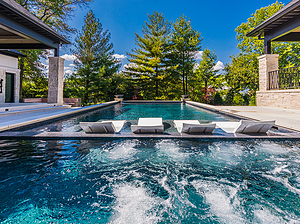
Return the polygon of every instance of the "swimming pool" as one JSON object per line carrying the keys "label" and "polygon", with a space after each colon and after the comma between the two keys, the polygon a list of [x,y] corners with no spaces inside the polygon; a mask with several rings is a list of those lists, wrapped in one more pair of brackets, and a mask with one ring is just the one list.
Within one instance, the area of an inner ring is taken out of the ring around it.
{"label": "swimming pool", "polygon": [[131,132],[130,126],[138,124],[138,119],[142,117],[162,117],[166,132],[178,132],[174,126],[173,120],[198,120],[202,123],[208,123],[214,121],[235,121],[236,119],[202,109],[193,106],[180,103],[155,103],[151,104],[149,103],[145,104],[139,103],[124,103],[122,104],[118,104],[77,116],[48,124],[43,125],[32,128],[32,127],[25,129],[28,130],[42,132],[79,132],[83,130],[79,127],[79,122],[93,122],[105,120],[126,120],[127,122],[121,132],[122,133],[127,132]]}
{"label": "swimming pool", "polygon": [[[0,223],[175,223],[300,223],[300,146],[300,140],[243,140],[235,140],[229,141],[201,139],[196,140],[172,139],[122,139],[116,140],[108,139],[92,140],[0,140]],[[227,121],[236,119],[182,104],[117,104],[103,109],[49,124],[27,129],[31,131],[46,132],[81,132],[79,121],[120,120],[129,121],[121,132],[130,132],[130,124],[136,124],[139,117],[162,117],[167,132],[176,132],[172,121],[176,119],[196,119],[203,123],[214,121]]]}
{"label": "swimming pool", "polygon": [[5,223],[162,223],[300,223],[300,141],[268,141],[264,140],[238,141],[219,141],[153,140],[125,140],[100,141],[0,141],[0,222]]}

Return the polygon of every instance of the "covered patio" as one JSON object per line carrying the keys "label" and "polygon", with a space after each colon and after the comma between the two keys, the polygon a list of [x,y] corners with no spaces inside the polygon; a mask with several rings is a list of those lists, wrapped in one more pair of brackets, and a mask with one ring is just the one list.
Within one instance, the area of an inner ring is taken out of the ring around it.
{"label": "covered patio", "polygon": [[300,75],[299,68],[297,67],[278,70],[278,59],[279,55],[271,53],[271,46],[272,42],[293,42],[300,41],[300,0],[293,0],[246,35],[249,37],[257,37],[260,39],[264,40],[264,55],[258,57],[259,63],[259,90],[257,93],[257,106],[268,106],[285,108],[290,109],[300,109]]}
{"label": "covered patio", "polygon": [[[64,59],[59,57],[59,49],[62,44],[70,44],[70,42],[60,35],[54,30],[41,21],[35,16],[13,0],[0,0],[0,49],[54,49],[54,57],[49,57],[48,92],[48,103],[63,105],[63,86],[64,64]],[[0,94],[0,99],[2,100],[1,94],[5,94],[6,85],[6,74],[11,72],[11,66],[7,64],[0,66],[4,67],[0,73],[0,81],[2,78],[2,91]],[[15,77],[15,83],[14,88],[18,88],[18,81]],[[19,70],[15,70],[12,74],[16,77]],[[14,99],[14,103],[18,103],[18,99]],[[1,100],[0,103],[4,103]]]}

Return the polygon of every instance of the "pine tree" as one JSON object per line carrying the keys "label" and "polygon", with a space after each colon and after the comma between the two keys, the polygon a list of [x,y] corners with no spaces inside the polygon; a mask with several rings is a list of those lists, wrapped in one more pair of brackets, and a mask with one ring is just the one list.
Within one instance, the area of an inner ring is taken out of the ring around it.
{"label": "pine tree", "polygon": [[113,44],[109,42],[111,37],[110,33],[106,30],[104,31],[100,22],[95,16],[91,9],[85,17],[85,23],[81,31],[77,36],[75,40],[75,49],[73,53],[76,57],[75,63],[77,71],[69,77],[68,84],[70,96],[82,97],[82,103],[85,105],[92,103],[96,103],[102,100],[106,100],[111,97],[106,91],[111,85],[112,77],[118,70],[119,66],[119,62],[112,57],[113,53]]}
{"label": "pine tree", "polygon": [[185,15],[179,17],[173,25],[174,30],[171,37],[169,45],[167,59],[168,57],[168,65],[172,68],[176,65],[172,72],[174,77],[181,77],[183,90],[183,94],[185,95],[187,94],[188,78],[191,74],[192,75],[195,62],[195,57],[196,53],[201,50],[201,43],[202,39],[200,33],[191,27],[191,21],[186,19]]}
{"label": "pine tree", "polygon": [[148,15],[149,22],[145,22],[145,25],[143,25],[142,34],[141,36],[136,33],[135,44],[138,46],[132,50],[132,53],[126,53],[131,57],[129,66],[127,66],[125,73],[131,75],[133,79],[136,83],[142,90],[144,99],[150,99],[163,97],[161,92],[164,88],[165,79],[167,76],[167,68],[165,62],[166,48],[170,35],[171,27],[171,23],[164,19],[163,14],[155,11],[150,15]]}
{"label": "pine tree", "polygon": [[208,103],[209,96],[208,87],[216,88],[221,87],[224,81],[223,76],[218,74],[218,70],[214,70],[217,63],[217,57],[214,51],[212,51],[208,49],[204,49],[202,53],[202,59],[197,67],[194,72],[194,74],[191,78],[191,86],[193,90],[192,99],[198,101],[202,101]]}

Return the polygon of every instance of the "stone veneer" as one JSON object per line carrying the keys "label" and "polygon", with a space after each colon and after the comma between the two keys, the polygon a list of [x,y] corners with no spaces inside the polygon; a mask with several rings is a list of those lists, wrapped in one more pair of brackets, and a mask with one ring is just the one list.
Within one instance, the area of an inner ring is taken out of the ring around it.
{"label": "stone veneer", "polygon": [[300,89],[291,89],[289,90],[278,90],[258,91],[256,92],[257,100],[257,106],[266,106],[283,108],[288,109],[300,109]]}
{"label": "stone veneer", "polygon": [[272,71],[278,70],[278,59],[279,55],[277,54],[266,54],[258,57],[259,63],[259,91],[265,91],[269,89],[269,78],[268,74],[271,70]]}
{"label": "stone veneer", "polygon": [[59,105],[63,105],[63,85],[64,65],[64,59],[59,57],[49,57],[49,67],[48,96],[48,103],[53,103]]}
{"label": "stone veneer", "polygon": [[256,93],[257,106],[266,106],[283,108],[288,109],[300,109],[300,89],[280,90],[269,90],[269,79],[268,72],[278,70],[278,59],[279,55],[277,54],[271,55],[273,54],[266,54],[258,57],[259,63],[259,89]]}

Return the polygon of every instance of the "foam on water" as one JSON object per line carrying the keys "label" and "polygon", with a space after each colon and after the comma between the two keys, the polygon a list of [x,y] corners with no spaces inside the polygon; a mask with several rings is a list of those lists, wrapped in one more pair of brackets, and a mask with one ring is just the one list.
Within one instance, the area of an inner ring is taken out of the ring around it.
{"label": "foam on water", "polygon": [[211,216],[213,217],[215,216],[217,220],[223,223],[244,223],[245,221],[243,217],[242,218],[242,213],[239,200],[236,195],[237,191],[237,188],[226,185],[221,185],[217,183],[210,181],[202,181],[193,181],[192,184],[200,195],[204,198],[204,202],[208,204],[210,208]]}
{"label": "foam on water", "polygon": [[[173,223],[300,223],[300,171],[299,167],[300,151],[299,142],[245,141],[224,141],[208,142],[185,140],[131,140],[125,139],[112,141],[46,141],[0,142],[0,167],[0,222],[9,223],[30,223],[35,220],[47,223]],[[278,148],[276,152],[271,151]],[[10,160],[5,158],[15,158]]]}
{"label": "foam on water", "polygon": [[156,215],[155,208],[159,203],[160,200],[150,196],[150,195],[146,188],[142,187],[143,186],[138,187],[127,184],[120,184],[122,185],[117,185],[113,187],[113,193],[116,198],[114,203],[112,207],[113,209],[113,214],[111,218],[111,222],[109,223],[117,224],[140,223],[140,224],[147,223],[157,223],[159,219]]}

